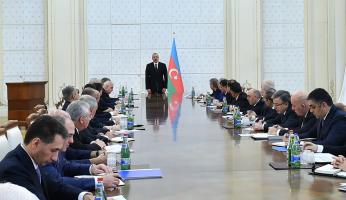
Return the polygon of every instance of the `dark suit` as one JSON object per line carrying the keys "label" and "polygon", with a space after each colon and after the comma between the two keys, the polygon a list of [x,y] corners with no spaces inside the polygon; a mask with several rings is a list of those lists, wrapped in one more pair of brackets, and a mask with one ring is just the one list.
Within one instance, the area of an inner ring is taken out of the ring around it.
{"label": "dark suit", "polygon": [[265,108],[266,107],[265,103],[261,97],[260,99],[256,104],[251,106],[250,104],[250,110],[254,111],[255,112],[257,116],[261,115],[261,114]]}
{"label": "dark suit", "polygon": [[319,121],[317,127],[317,141],[314,142],[317,144],[324,145],[341,146],[346,144],[346,113],[343,111],[337,108],[333,105],[330,110],[325,120],[321,119]]}
{"label": "dark suit", "polygon": [[107,144],[110,142],[108,138],[98,135],[98,134],[97,130],[93,128],[89,125],[87,128],[79,132],[80,136],[81,142],[85,144],[89,144],[97,139],[99,139],[103,141]]}
{"label": "dark suit", "polygon": [[[302,118],[300,126],[296,127],[297,128],[292,129],[294,133],[298,133],[298,134],[301,139],[305,138],[309,138],[309,137],[313,131],[314,133],[315,128],[317,125],[317,121],[318,121],[314,115],[309,110],[308,113]],[[283,135],[289,131],[284,129],[280,131],[280,135]]]}
{"label": "dark suit", "polygon": [[166,65],[164,63],[158,62],[158,68],[157,70],[154,66],[154,62],[147,64],[145,72],[145,78],[146,88],[147,90],[150,89],[152,93],[162,93],[162,89],[167,87],[168,80],[167,71]]}
{"label": "dark suit", "polygon": [[234,99],[231,95],[230,93],[227,93],[223,94],[223,97],[226,97],[227,104],[230,105],[233,103]]}
{"label": "dark suit", "polygon": [[223,101],[223,95],[220,89],[216,89],[211,95],[213,98],[219,100],[219,102]]}
{"label": "dark suit", "polygon": [[233,102],[230,104],[232,104],[239,107],[241,112],[244,114],[246,114],[248,109],[250,109],[250,105],[247,99],[247,94],[243,92],[239,93],[239,94],[237,98],[233,98]]}
{"label": "dark suit", "polygon": [[264,126],[264,131],[268,131],[268,128],[274,125],[278,125],[284,128],[292,129],[298,127],[301,123],[301,118],[298,117],[294,111],[292,111],[291,106],[292,105],[289,105],[285,113],[280,114],[275,118],[270,120],[266,120],[266,124]]}
{"label": "dark suit", "polygon": [[27,189],[31,192],[35,194],[40,200],[53,199],[51,200],[60,199],[77,199],[82,190],[69,185],[63,184],[60,180],[51,179],[43,174],[41,174],[41,184],[30,157],[19,144],[15,149],[8,153],[5,157],[0,163],[0,181],[4,181],[19,185]]}
{"label": "dark suit", "polygon": [[65,101],[62,108],[63,111],[66,111],[67,108],[71,102],[67,101]]}
{"label": "dark suit", "polygon": [[81,137],[79,132],[76,130],[74,135],[73,137],[74,141],[70,146],[71,148],[85,150],[89,150],[93,151],[97,150],[101,150],[101,147],[98,145],[94,143],[92,144],[86,144],[82,143]]}
{"label": "dark suit", "polygon": [[344,146],[337,146],[327,145],[323,145],[323,149],[322,153],[328,153],[332,154],[336,156],[341,155],[346,156],[346,148],[345,144]]}
{"label": "dark suit", "polygon": [[114,109],[116,102],[119,99],[115,98],[112,98],[108,95],[104,89],[103,90],[102,95],[100,97],[99,106],[102,108],[110,108]]}
{"label": "dark suit", "polygon": [[266,105],[265,105],[260,113],[261,114],[257,117],[257,121],[262,120],[264,121],[271,120],[277,117],[278,115],[277,111],[271,107],[269,107]]}
{"label": "dark suit", "polygon": [[65,158],[68,160],[73,160],[79,163],[90,164],[91,164],[90,160],[89,160],[91,157],[91,151],[89,150],[84,150],[76,149],[69,147],[68,147],[65,153]]}
{"label": "dark suit", "polygon": [[88,191],[96,189],[95,188],[95,182],[94,178],[74,178],[75,175],[88,175],[90,174],[89,170],[90,166],[90,164],[83,164],[72,161],[68,161],[65,159],[64,152],[60,152],[59,154],[58,161],[54,162],[53,162],[42,167],[40,167],[42,174],[43,174],[51,179],[59,180],[65,184],[71,185],[75,187],[77,187],[83,190],[88,190]]}

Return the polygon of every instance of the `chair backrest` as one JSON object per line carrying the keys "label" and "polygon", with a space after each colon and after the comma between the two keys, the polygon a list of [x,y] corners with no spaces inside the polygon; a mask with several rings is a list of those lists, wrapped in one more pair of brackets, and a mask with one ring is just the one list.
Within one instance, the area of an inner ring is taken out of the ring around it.
{"label": "chair backrest", "polygon": [[7,130],[7,138],[10,146],[10,150],[12,150],[17,147],[17,145],[21,143],[22,141],[23,143],[23,139],[22,134],[18,126],[12,128]]}
{"label": "chair backrest", "polygon": [[0,136],[0,162],[10,150],[9,142],[8,141],[5,134],[1,135]]}

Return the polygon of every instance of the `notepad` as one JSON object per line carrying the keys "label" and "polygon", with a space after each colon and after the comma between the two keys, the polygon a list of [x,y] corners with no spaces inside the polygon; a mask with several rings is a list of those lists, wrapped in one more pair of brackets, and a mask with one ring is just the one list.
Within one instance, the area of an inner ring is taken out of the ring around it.
{"label": "notepad", "polygon": [[123,180],[130,180],[145,179],[162,178],[162,174],[160,169],[137,169],[133,170],[122,170],[118,172],[120,176]]}
{"label": "notepad", "polygon": [[121,145],[119,144],[113,144],[115,145],[110,145],[105,147],[106,152],[115,153],[120,153],[121,151]]}
{"label": "notepad", "polygon": [[249,133],[242,133],[240,134],[239,135],[239,136],[244,137],[251,137],[253,135]]}
{"label": "notepad", "polygon": [[[115,138],[111,138],[111,140],[112,142],[121,143],[123,142],[123,138],[121,137],[113,137]],[[128,142],[135,141],[135,139],[133,138],[128,138]]]}
{"label": "notepad", "polygon": [[133,132],[139,132],[142,130],[135,130],[137,129],[129,130],[125,130],[121,129],[123,130],[115,131],[116,134],[121,134]]}
{"label": "notepad", "polygon": [[270,144],[273,146],[284,147],[286,146],[286,143],[284,142],[274,142]]}
{"label": "notepad", "polygon": [[329,153],[315,153],[314,155],[314,159],[316,163],[331,163],[333,160],[333,155]]}
{"label": "notepad", "polygon": [[265,139],[272,140],[281,140],[282,138],[282,136],[271,135],[267,133],[254,133],[256,134],[252,134],[251,137],[256,140],[267,140]]}
{"label": "notepad", "polygon": [[337,169],[332,166],[334,165],[328,164],[326,165],[325,165],[316,169],[315,168],[315,173],[323,174],[328,175],[337,175],[340,171],[341,173],[341,169]]}
{"label": "notepad", "polygon": [[107,197],[107,200],[127,200],[121,195],[117,195],[119,196]]}

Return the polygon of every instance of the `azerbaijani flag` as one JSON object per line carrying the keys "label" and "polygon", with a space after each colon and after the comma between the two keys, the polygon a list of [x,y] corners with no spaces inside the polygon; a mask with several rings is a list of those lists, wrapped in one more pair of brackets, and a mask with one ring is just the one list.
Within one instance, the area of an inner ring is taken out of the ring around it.
{"label": "azerbaijani flag", "polygon": [[168,109],[169,113],[169,117],[171,122],[173,136],[173,140],[176,141],[177,139],[177,131],[180,115],[181,106],[182,102],[182,97],[183,93],[177,92],[173,93],[169,93],[168,96],[169,105]]}
{"label": "azerbaijani flag", "polygon": [[184,91],[184,88],[182,79],[181,74],[180,67],[178,59],[177,51],[176,49],[175,38],[173,38],[173,42],[171,51],[171,55],[168,70],[168,93],[172,94],[176,92],[181,93],[185,92]]}

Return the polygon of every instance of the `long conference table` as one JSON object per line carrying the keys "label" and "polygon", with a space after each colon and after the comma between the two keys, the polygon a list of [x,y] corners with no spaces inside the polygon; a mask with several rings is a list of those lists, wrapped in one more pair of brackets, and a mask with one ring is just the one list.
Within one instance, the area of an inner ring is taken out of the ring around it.
{"label": "long conference table", "polygon": [[214,114],[190,99],[174,96],[170,98],[164,98],[160,96],[153,96],[149,98],[145,96],[141,96],[140,100],[136,102],[140,108],[135,109],[135,122],[145,125],[146,131],[135,134],[135,142],[131,145],[135,152],[131,155],[133,167],[140,168],[160,168],[164,178],[127,181],[125,186],[111,194],[122,194],[127,200],[157,200],[204,199],[267,199],[302,199],[306,200],[329,199],[346,199],[346,193],[338,191],[339,183],[346,182],[346,179],[308,175],[309,170],[273,170],[268,163],[272,161],[285,161],[286,157],[284,153],[272,150],[272,147],[268,141],[256,141],[248,137],[239,137],[239,132],[232,129],[226,129],[222,127],[223,120],[220,114]]}

